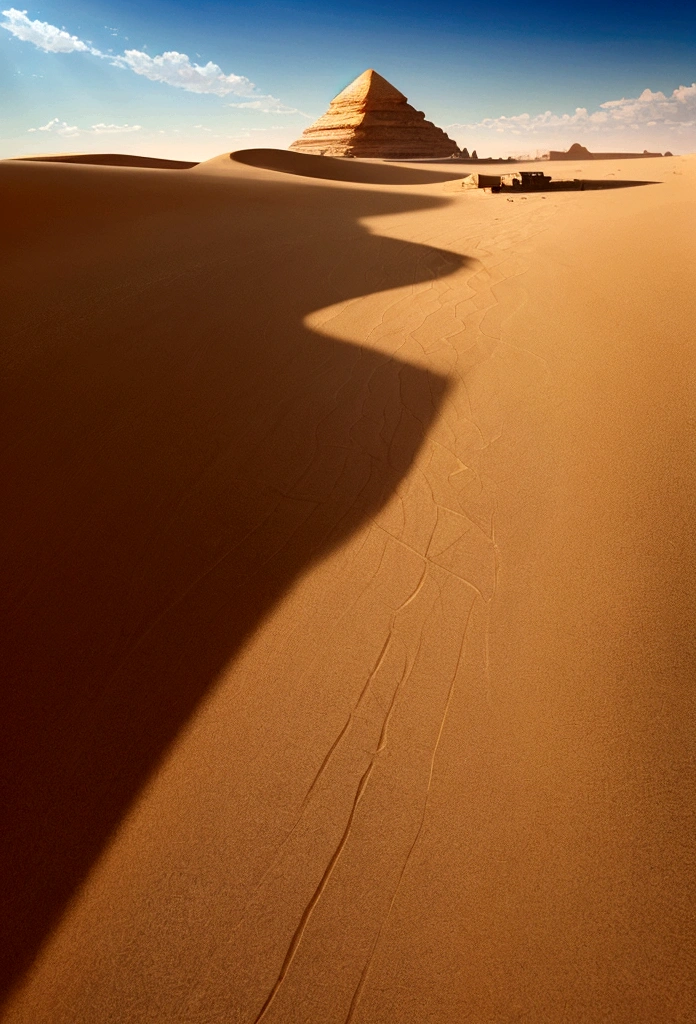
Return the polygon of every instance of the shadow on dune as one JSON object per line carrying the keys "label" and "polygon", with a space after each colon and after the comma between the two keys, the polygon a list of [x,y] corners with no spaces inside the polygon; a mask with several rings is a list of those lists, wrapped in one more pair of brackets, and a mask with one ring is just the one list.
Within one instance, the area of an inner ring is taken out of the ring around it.
{"label": "shadow on dune", "polygon": [[511,194],[549,192],[580,191],[610,189],[656,184],[661,182],[638,180],[621,180],[611,181],[604,179],[592,180],[577,179],[573,180],[563,180],[551,181],[539,186],[519,186],[509,185],[493,186],[491,191],[503,194]]}
{"label": "shadow on dune", "polygon": [[430,184],[452,180],[462,177],[462,170],[433,171],[376,162],[363,161],[358,159],[325,157],[274,149],[253,149],[239,151],[229,154],[232,161],[249,166],[295,175],[322,179],[366,184],[405,185]]}
{"label": "shadow on dune", "polygon": [[[317,334],[303,325],[306,314],[336,302],[449,274],[469,261],[452,253],[371,234],[358,224],[358,217],[423,209],[442,203],[442,199],[355,190],[328,195],[315,184],[250,181],[236,194],[228,181],[168,175],[99,174],[46,165],[13,166],[17,216],[22,223],[22,202],[39,217],[81,195],[87,221],[75,205],[75,238],[95,240],[91,264],[71,271],[71,237],[66,227],[63,258],[50,257],[40,297],[15,290],[3,302],[10,328],[2,476],[12,500],[6,519],[6,556],[3,576],[4,654],[3,969],[5,991],[23,974],[144,783],[218,675],[294,580],[379,509],[412,464],[447,389],[444,378],[385,354]],[[106,207],[89,189],[106,189],[112,200]],[[127,190],[130,205],[118,206],[119,190]]]}
{"label": "shadow on dune", "polygon": [[591,190],[599,190],[642,186],[647,185],[661,184],[661,182],[640,180],[624,180],[610,181],[606,179],[600,179],[596,180],[588,179],[582,179],[577,183],[580,191]]}

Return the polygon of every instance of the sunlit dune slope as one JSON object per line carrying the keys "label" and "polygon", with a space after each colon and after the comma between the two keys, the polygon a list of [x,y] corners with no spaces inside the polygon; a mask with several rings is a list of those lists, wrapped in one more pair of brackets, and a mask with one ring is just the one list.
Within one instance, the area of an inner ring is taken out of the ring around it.
{"label": "sunlit dune slope", "polygon": [[[317,177],[301,155],[251,152],[218,157],[186,171],[31,161],[0,162],[0,186],[11,199],[3,226],[3,481],[7,503],[2,588],[4,651],[3,936],[4,1024],[103,1024],[154,1021],[194,1024],[503,1024],[693,1024],[695,906],[696,540],[693,529],[696,483],[696,232],[692,232],[696,157],[592,164],[592,178],[655,180],[649,187],[509,196],[466,190],[447,170],[335,160],[357,179]],[[576,176],[568,162],[546,173]]]}

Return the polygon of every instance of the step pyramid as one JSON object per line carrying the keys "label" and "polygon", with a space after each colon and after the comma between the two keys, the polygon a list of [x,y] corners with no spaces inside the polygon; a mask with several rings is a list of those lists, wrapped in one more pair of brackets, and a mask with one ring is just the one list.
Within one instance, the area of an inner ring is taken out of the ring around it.
{"label": "step pyramid", "polygon": [[303,132],[302,136],[290,146],[291,150],[318,155],[405,159],[421,157],[449,157],[458,153],[457,144],[407,102],[407,98],[373,69],[367,69],[332,100],[327,112]]}

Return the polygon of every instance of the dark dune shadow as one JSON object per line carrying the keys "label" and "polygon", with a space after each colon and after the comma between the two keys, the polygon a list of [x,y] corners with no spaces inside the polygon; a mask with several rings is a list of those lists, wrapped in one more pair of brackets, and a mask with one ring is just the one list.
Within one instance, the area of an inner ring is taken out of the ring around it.
{"label": "dark dune shadow", "polygon": [[662,182],[639,180],[623,180],[609,181],[605,179],[592,180],[590,179],[581,179],[579,182],[579,191],[634,187],[649,185],[659,184]]}
{"label": "dark dune shadow", "polygon": [[51,162],[85,164],[118,167],[129,167],[161,169],[188,169],[197,166],[197,162],[173,160],[162,158],[155,158],[124,154],[64,154],[29,156],[13,158],[17,160],[28,160],[40,162]]}
{"label": "dark dune shadow", "polygon": [[430,184],[452,180],[462,176],[462,170],[434,171],[376,163],[350,158],[334,158],[274,149],[253,149],[238,151],[230,154],[230,159],[234,162],[256,167],[300,176],[357,183],[393,185],[407,185]]}
{"label": "dark dune shadow", "polygon": [[[307,313],[345,299],[449,274],[468,261],[452,253],[369,234],[357,217],[431,207],[444,200],[354,190],[348,195],[296,182],[252,182],[237,203],[227,181],[147,174],[137,181],[113,170],[109,195],[129,189],[128,225],[116,201],[106,207],[85,191],[94,178],[86,168],[16,167],[18,174],[31,171],[20,200],[39,217],[83,191],[91,237],[111,238],[92,267],[71,272],[69,239],[54,282],[32,304],[13,292],[3,300],[9,329],[2,477],[11,500],[6,517],[2,596],[5,648],[2,878],[3,991],[23,974],[144,783],[217,676],[297,576],[375,513],[410,467],[446,391],[446,380],[408,363],[315,333],[302,324]],[[110,288],[117,276],[130,278],[127,288]]]}
{"label": "dark dune shadow", "polygon": [[521,187],[508,185],[494,186],[491,191],[507,194],[549,192],[579,191],[613,189],[655,184],[659,184],[659,182],[640,180],[622,180],[610,181],[602,179],[594,180],[577,179],[573,180],[566,180],[550,181],[541,186],[528,186],[522,185]]}

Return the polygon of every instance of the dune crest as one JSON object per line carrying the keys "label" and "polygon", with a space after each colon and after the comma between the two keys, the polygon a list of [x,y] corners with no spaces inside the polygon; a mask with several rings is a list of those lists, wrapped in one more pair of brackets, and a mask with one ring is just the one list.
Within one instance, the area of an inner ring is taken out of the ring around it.
{"label": "dune crest", "polygon": [[232,152],[201,163],[196,169],[201,172],[231,170],[229,163],[278,172],[283,174],[358,184],[402,185],[434,184],[463,177],[463,173],[458,169],[436,171],[416,166],[401,166],[368,160],[328,157],[275,149],[251,149]]}
{"label": "dune crest", "polygon": [[196,166],[198,162],[177,160],[162,158],[147,157],[125,154],[54,154],[18,157],[13,159],[46,162],[53,162],[83,164],[114,167],[125,167],[163,169],[189,169]]}

